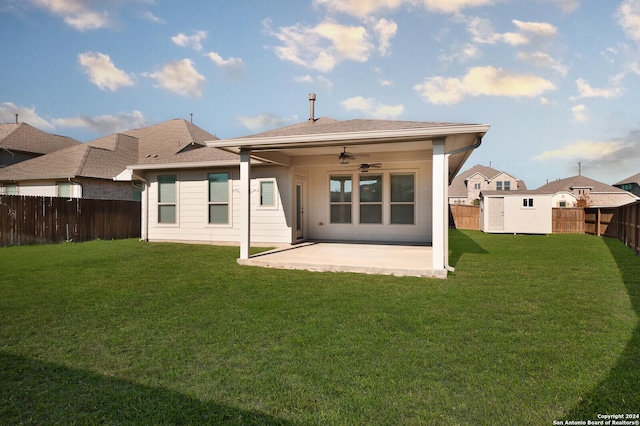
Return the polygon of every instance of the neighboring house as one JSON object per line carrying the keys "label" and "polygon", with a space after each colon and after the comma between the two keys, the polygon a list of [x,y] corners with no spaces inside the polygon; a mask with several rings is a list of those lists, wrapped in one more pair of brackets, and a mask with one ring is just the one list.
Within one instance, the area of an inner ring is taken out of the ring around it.
{"label": "neighboring house", "polygon": [[552,234],[552,210],[551,206],[552,194],[538,191],[482,191],[480,205],[480,230],[487,233]]}
{"label": "neighboring house", "polygon": [[25,123],[17,123],[15,124],[0,124],[0,168],[8,167],[14,164],[47,154],[69,147],[79,145],[80,142],[71,138],[52,134],[42,131]]}
{"label": "neighboring house", "polygon": [[526,186],[524,182],[508,173],[484,166],[480,165],[475,166],[461,173],[454,178],[449,188],[449,204],[473,205],[479,203],[480,195],[480,191],[512,191],[527,190]]}
{"label": "neighboring house", "polygon": [[184,120],[176,119],[145,128],[114,134],[22,162],[0,170],[0,183],[6,192],[21,195],[44,196],[121,200],[140,200],[143,182],[135,181],[127,169],[130,164],[158,161],[168,157],[194,159],[190,152],[197,147],[203,148],[204,152],[215,151],[217,158],[236,158],[237,156],[217,150],[208,149],[204,142],[215,138],[215,136]]}
{"label": "neighboring house", "polygon": [[540,187],[537,191],[549,193],[553,194],[552,201],[552,207],[614,207],[624,205],[638,200],[638,197],[627,191],[589,178],[579,174],[579,175],[550,182]]}
{"label": "neighboring house", "polygon": [[634,175],[622,180],[619,182],[614,184],[613,186],[629,192],[638,197],[640,197],[640,173]]}
{"label": "neighboring house", "polygon": [[373,120],[355,120],[339,121],[329,118],[311,119],[306,122],[242,138],[209,141],[206,148],[197,148],[189,152],[148,158],[129,167],[133,178],[146,182],[142,203],[142,238],[151,241],[163,241],[213,243],[240,243],[240,259],[248,259],[251,244],[291,244],[307,240],[374,242],[423,243],[432,245],[432,269],[446,275],[448,264],[447,202],[446,194],[450,176],[455,176],[487,130],[489,125]]}

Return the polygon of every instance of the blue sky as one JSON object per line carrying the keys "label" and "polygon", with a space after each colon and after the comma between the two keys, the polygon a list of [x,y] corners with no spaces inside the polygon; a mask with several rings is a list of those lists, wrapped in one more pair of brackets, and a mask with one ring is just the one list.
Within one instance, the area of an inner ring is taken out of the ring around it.
{"label": "blue sky", "polygon": [[584,175],[612,184],[640,171],[640,0],[362,0],[194,1],[184,2],[153,0],[0,0],[0,122],[24,121],[43,130],[87,141],[118,131],[150,125],[173,118],[185,118],[221,138],[242,136],[307,120],[309,112],[308,93],[317,93],[316,115],[339,119],[366,118],[491,124],[482,146],[473,153],[464,168],[478,163],[509,172],[535,189],[550,180],[576,175],[580,161]]}

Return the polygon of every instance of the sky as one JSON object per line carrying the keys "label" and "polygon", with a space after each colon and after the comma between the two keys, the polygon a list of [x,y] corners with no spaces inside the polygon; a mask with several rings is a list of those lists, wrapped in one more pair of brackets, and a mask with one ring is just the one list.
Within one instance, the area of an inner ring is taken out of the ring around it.
{"label": "sky", "polygon": [[533,190],[552,180],[578,175],[578,162],[584,175],[611,185],[640,171],[640,0],[230,0],[186,1],[144,0],[0,0],[0,123],[13,123],[15,118],[48,132],[69,136],[85,142],[120,131],[143,127],[176,118],[193,119],[193,123],[222,139],[247,135],[308,120],[309,114],[308,93],[316,93],[315,116],[343,120],[356,118],[486,124],[492,125],[481,146],[473,152],[463,169],[479,164],[512,174]]}

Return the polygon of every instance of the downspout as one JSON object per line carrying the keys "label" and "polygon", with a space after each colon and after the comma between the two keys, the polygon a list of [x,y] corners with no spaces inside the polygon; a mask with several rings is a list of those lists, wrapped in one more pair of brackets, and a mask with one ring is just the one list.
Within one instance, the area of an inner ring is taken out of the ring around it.
{"label": "downspout", "polygon": [[[75,184],[79,186],[80,188],[80,196],[76,198],[82,198],[83,194],[83,186],[81,182],[74,181],[73,178],[70,177],[69,176],[68,181],[70,184],[71,185]],[[74,197],[69,197],[72,198]]]}
{"label": "downspout", "polygon": [[132,170],[132,180],[135,179],[140,181],[144,183],[144,188],[143,192],[144,196],[142,202],[144,207],[143,212],[141,212],[143,223],[141,223],[142,230],[141,231],[141,240],[147,242],[148,242],[148,231],[149,227],[148,223],[149,211],[149,188],[148,181],[144,177],[137,175]]}
{"label": "downspout", "polygon": [[[456,149],[452,151],[445,154],[445,158],[447,173],[448,175],[449,165],[449,156],[463,152],[476,149],[481,145],[482,141],[482,137],[478,136],[475,144]],[[455,268],[449,264],[449,240],[448,235],[445,235],[444,242],[445,240],[444,255],[444,265],[446,270],[450,272],[454,272]],[[447,176],[447,184],[445,188],[446,209],[445,220],[445,227],[444,232],[448,234],[449,222],[449,206],[448,195],[449,179]]]}

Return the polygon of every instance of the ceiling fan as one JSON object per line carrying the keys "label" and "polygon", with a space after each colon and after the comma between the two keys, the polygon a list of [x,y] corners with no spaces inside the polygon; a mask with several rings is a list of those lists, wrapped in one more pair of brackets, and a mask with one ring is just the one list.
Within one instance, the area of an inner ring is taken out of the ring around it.
{"label": "ceiling fan", "polygon": [[368,172],[369,170],[369,168],[380,168],[382,165],[382,163],[362,163],[361,165],[360,163],[359,170],[361,172]]}

